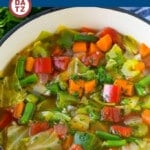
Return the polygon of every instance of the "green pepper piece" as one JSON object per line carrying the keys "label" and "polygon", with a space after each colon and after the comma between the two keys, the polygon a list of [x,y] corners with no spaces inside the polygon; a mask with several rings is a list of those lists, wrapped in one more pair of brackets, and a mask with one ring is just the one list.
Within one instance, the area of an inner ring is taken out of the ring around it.
{"label": "green pepper piece", "polygon": [[84,150],[93,150],[93,148],[95,145],[96,140],[96,136],[94,134],[90,133],[80,132],[76,132],[74,136],[74,143],[77,144],[81,145],[82,146]]}
{"label": "green pepper piece", "polygon": [[119,147],[123,146],[127,144],[127,141],[125,140],[107,140],[109,141],[104,141],[102,145],[104,147],[111,147],[109,148],[115,147]]}
{"label": "green pepper piece", "polygon": [[100,138],[104,140],[121,140],[121,137],[116,135],[111,134],[103,131],[96,131],[96,135]]}
{"label": "green pepper piece", "polygon": [[22,79],[24,77],[25,73],[25,65],[24,67],[26,58],[23,56],[22,56],[18,59],[16,67],[16,72],[18,79]]}
{"label": "green pepper piece", "polygon": [[92,42],[96,42],[98,39],[99,38],[94,35],[93,35],[85,34],[87,35],[83,34],[75,34],[74,37],[74,41],[79,41]]}
{"label": "green pepper piece", "polygon": [[23,88],[24,87],[30,84],[35,83],[37,82],[38,78],[36,74],[31,74],[33,75],[30,75],[25,78],[21,80],[20,79],[20,84]]}
{"label": "green pepper piece", "polygon": [[28,102],[25,107],[25,109],[22,116],[19,121],[20,124],[27,124],[32,117],[35,109],[35,104],[34,104],[30,102]]}

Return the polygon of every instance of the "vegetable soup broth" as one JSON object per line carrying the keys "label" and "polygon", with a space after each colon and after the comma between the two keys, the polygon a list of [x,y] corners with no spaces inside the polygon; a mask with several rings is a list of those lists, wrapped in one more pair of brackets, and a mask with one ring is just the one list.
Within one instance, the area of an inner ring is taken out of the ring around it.
{"label": "vegetable soup broth", "polygon": [[15,150],[19,149],[24,150],[44,149],[59,150],[101,150],[99,149],[109,150],[113,149],[118,150],[146,150],[150,149],[150,135],[149,131],[150,121],[150,97],[149,93],[150,77],[149,73],[150,65],[150,49],[147,45],[136,40],[136,37],[119,33],[117,30],[110,27],[106,27],[100,30],[91,29],[87,27],[83,27],[79,29],[72,29],[65,27],[59,27],[55,33],[50,33],[47,31],[42,31],[35,41],[18,53],[10,62],[4,70],[4,74],[0,81],[0,126],[1,130],[0,137],[0,144],[6,150]]}

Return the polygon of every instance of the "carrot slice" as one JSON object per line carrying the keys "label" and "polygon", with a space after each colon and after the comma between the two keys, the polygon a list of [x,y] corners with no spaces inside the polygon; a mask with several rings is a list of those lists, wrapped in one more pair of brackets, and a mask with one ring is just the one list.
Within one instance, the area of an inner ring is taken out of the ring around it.
{"label": "carrot slice", "polygon": [[82,80],[73,81],[75,80],[69,80],[69,93],[72,94],[76,94],[76,93],[80,96],[82,96],[84,84],[84,81]]}
{"label": "carrot slice", "polygon": [[31,72],[33,68],[35,60],[33,57],[28,57],[26,61],[25,68],[25,69],[27,72]]}
{"label": "carrot slice", "polygon": [[99,49],[95,43],[90,43],[89,50],[88,54],[90,55],[96,52],[97,51],[99,51]]}
{"label": "carrot slice", "polygon": [[101,51],[106,52],[111,48],[113,41],[112,43],[112,39],[110,35],[108,34],[105,35],[99,39],[96,43],[97,46]]}
{"label": "carrot slice", "polygon": [[150,110],[147,109],[143,111],[142,114],[142,118],[145,123],[149,125],[150,125]]}
{"label": "carrot slice", "polygon": [[142,58],[146,57],[146,56],[150,55],[150,49],[146,44],[142,43],[140,46],[140,48],[139,52]]}
{"label": "carrot slice", "polygon": [[94,91],[96,86],[96,81],[94,80],[89,81],[85,82],[84,86],[85,94],[86,94],[90,93]]}
{"label": "carrot slice", "polygon": [[138,71],[143,72],[145,70],[145,66],[144,62],[138,62],[135,66],[135,70],[140,70]]}
{"label": "carrot slice", "polygon": [[62,146],[64,150],[70,149],[68,148],[71,146],[73,142],[73,136],[71,135],[67,135],[64,141],[63,142]]}
{"label": "carrot slice", "polygon": [[123,79],[116,79],[114,83],[116,85],[120,87],[123,94],[127,96],[132,96],[134,93],[134,87],[133,83],[127,80]]}
{"label": "carrot slice", "polygon": [[23,103],[25,102],[21,102],[17,104],[14,109],[13,114],[14,118],[18,118],[16,119],[20,118],[23,112],[25,104]]}
{"label": "carrot slice", "polygon": [[72,48],[74,53],[81,52],[86,52],[87,50],[87,46],[86,42],[76,42],[74,43]]}

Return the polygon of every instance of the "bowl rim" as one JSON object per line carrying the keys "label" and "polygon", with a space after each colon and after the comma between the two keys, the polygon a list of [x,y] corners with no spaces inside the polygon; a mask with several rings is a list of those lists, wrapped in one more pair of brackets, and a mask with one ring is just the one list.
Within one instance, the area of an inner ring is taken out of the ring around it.
{"label": "bowl rim", "polygon": [[[81,8],[83,7],[66,7],[64,8],[54,7],[45,7],[46,9],[27,18],[18,24],[6,33],[0,40],[0,46],[2,46],[5,41],[15,32],[21,27],[25,25],[27,23],[33,20],[38,18],[43,15],[45,15],[49,13],[53,13],[53,12],[67,9],[74,8]],[[94,8],[102,8],[108,10],[106,9],[111,10],[118,12],[124,13],[132,16],[148,24],[149,25],[150,25],[150,21],[136,14],[122,8],[118,7],[97,7],[97,6]],[[95,7],[91,6],[92,9],[93,8]],[[88,9],[89,8],[91,7],[87,7]],[[84,7],[82,8],[85,8],[86,8],[86,7]]]}

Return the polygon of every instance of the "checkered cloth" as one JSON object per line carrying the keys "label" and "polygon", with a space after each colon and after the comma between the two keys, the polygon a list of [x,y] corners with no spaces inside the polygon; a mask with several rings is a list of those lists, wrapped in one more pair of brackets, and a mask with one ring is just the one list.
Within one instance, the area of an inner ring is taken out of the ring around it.
{"label": "checkered cloth", "polygon": [[139,16],[144,18],[150,21],[150,7],[120,7],[122,8],[138,15],[139,15]]}

